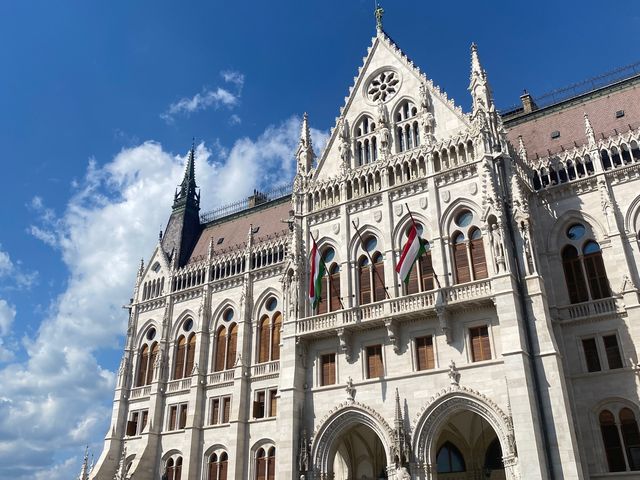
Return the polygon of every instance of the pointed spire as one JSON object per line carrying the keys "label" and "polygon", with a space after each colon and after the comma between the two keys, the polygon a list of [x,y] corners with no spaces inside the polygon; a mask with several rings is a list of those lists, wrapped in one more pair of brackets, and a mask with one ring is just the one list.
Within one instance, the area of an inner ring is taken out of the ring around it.
{"label": "pointed spire", "polygon": [[493,100],[487,78],[486,72],[482,67],[479,58],[477,45],[472,42],[471,49],[471,72],[469,89],[471,93],[473,101],[473,110],[475,114],[479,110],[490,111],[492,106]]}
{"label": "pointed spire", "polygon": [[478,54],[477,44],[474,41],[471,45],[471,60],[472,74],[484,75],[484,72],[481,66]]}
{"label": "pointed spire", "polygon": [[89,450],[88,444],[85,449],[82,466],[81,467],[81,471],[78,477],[78,480],[88,480],[90,469],[88,465],[88,448]]}
{"label": "pointed spire", "polygon": [[197,185],[195,179],[195,140],[193,140],[191,148],[189,152],[183,179],[175,196],[173,208],[188,207],[194,207],[199,210],[199,194],[197,191]]}
{"label": "pointed spire", "polygon": [[399,393],[397,388],[396,387],[395,396],[395,405],[394,426],[395,426],[397,431],[402,428],[402,422],[403,422],[401,410]]}
{"label": "pointed spire", "polygon": [[379,33],[383,31],[383,20],[384,10],[381,5],[379,5],[376,0],[376,9],[375,7],[374,13],[376,20],[376,29]]}
{"label": "pointed spire", "polygon": [[595,133],[588,116],[586,112],[584,112],[585,128],[585,134],[588,141],[589,146],[595,146],[596,142],[595,135]]}
{"label": "pointed spire", "polygon": [[305,112],[303,116],[299,145],[296,153],[296,157],[298,161],[298,173],[305,175],[309,173],[312,167],[313,162],[315,158],[315,154],[313,150],[311,135],[308,120],[308,114]]}

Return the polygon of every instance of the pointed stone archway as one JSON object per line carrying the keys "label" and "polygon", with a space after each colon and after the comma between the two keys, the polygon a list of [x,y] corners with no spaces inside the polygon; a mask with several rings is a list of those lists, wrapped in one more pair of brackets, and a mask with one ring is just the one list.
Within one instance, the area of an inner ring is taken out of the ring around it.
{"label": "pointed stone archway", "polygon": [[311,452],[313,464],[313,478],[325,480],[357,479],[376,480],[384,474],[383,478],[387,478],[388,465],[391,465],[391,450],[393,431],[381,415],[367,406],[355,402],[340,405],[329,413],[320,423],[313,437]]}
{"label": "pointed stone archway", "polygon": [[[476,453],[476,468],[479,458],[483,465],[490,448],[497,449],[496,444],[492,445],[492,439],[497,439],[502,456],[502,463],[504,467],[504,475],[491,475],[487,478],[504,478],[508,480],[516,480],[520,479],[517,462],[517,455],[511,419],[490,399],[478,392],[464,387],[452,386],[431,398],[418,415],[414,426],[413,449],[416,459],[415,477],[427,480],[445,479],[451,476],[437,473],[437,452],[449,439],[454,445],[456,436],[470,449],[479,449],[478,444],[482,445],[482,454]],[[459,475],[455,478],[465,479],[465,475]],[[477,438],[481,431],[482,439]]]}

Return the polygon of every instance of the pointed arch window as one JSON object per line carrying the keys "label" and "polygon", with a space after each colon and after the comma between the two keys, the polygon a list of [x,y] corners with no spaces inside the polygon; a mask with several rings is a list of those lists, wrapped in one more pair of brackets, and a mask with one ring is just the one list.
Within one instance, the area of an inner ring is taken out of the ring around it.
{"label": "pointed arch window", "polygon": [[326,267],[328,270],[322,280],[323,284],[322,287],[321,298],[317,310],[318,315],[341,309],[340,284],[340,267],[338,263],[333,261],[335,258],[335,251],[332,247],[328,247],[323,253],[322,257]]}
{"label": "pointed arch window", "polygon": [[216,340],[216,349],[214,367],[215,372],[221,371],[225,369],[225,357],[227,341],[227,332],[225,326],[220,326],[217,333]]}
{"label": "pointed arch window", "polygon": [[436,461],[437,463],[437,473],[457,473],[466,471],[466,467],[463,456],[458,448],[452,442],[445,442],[440,448],[437,453]]}
{"label": "pointed arch window", "polygon": [[158,342],[154,341],[156,334],[156,330],[154,327],[150,327],[146,332],[144,338],[144,342],[140,348],[138,354],[138,360],[135,382],[135,386],[138,387],[151,384],[153,380],[154,368],[159,349]]}
{"label": "pointed arch window", "polygon": [[473,279],[476,280],[483,279],[488,277],[488,271],[482,236],[482,234],[479,228],[472,228],[469,235],[470,237],[469,247],[471,260]]}
{"label": "pointed arch window", "polygon": [[261,448],[256,452],[255,469],[256,474],[255,479],[258,480],[275,480],[275,466],[276,450],[274,446],[267,449]]}
{"label": "pointed arch window", "polygon": [[359,289],[359,304],[363,305],[371,303],[371,268],[369,260],[367,256],[362,256],[358,263]]}
{"label": "pointed arch window", "polygon": [[181,379],[191,375],[194,366],[194,362],[196,345],[196,338],[195,333],[192,333],[187,337],[181,334],[176,343],[174,350],[174,364],[173,379]]}
{"label": "pointed arch window", "polygon": [[577,303],[609,297],[611,293],[601,250],[599,244],[590,238],[592,234],[591,229],[579,222],[570,226],[566,231],[566,236],[570,243],[563,248],[561,254],[566,285],[569,297],[570,303]]}
{"label": "pointed arch window", "polygon": [[237,346],[238,326],[234,323],[229,327],[229,331],[227,347],[226,362],[226,369],[234,368],[235,363],[237,355]]}
{"label": "pointed arch window", "polygon": [[467,254],[467,243],[464,234],[458,231],[453,238],[453,254],[455,267],[456,279],[456,283],[465,283],[471,281],[471,277],[469,265],[469,260]]}
{"label": "pointed arch window", "polygon": [[227,480],[228,464],[228,456],[226,452],[222,452],[219,457],[215,453],[210,456],[208,466],[208,480]]}
{"label": "pointed arch window", "polygon": [[[409,275],[409,279],[405,287],[406,294],[413,294],[433,290],[434,286],[434,272],[432,264],[431,251],[429,242],[421,238],[425,251],[415,263],[412,268]],[[422,224],[417,224],[418,235],[422,236],[423,230]],[[405,231],[404,242],[408,236],[411,226]]]}
{"label": "pointed arch window", "polygon": [[459,229],[452,235],[452,248],[453,260],[456,276],[455,280],[457,284],[483,279],[488,277],[488,271],[482,232],[478,226],[479,219],[471,210],[465,209],[457,214],[454,221],[456,225]]}
{"label": "pointed arch window", "polygon": [[280,360],[280,347],[282,323],[282,315],[278,310],[270,316],[266,314],[262,317],[258,325],[258,363]]}
{"label": "pointed arch window", "polygon": [[165,471],[166,476],[167,480],[181,480],[181,477],[183,460],[181,456],[176,457],[178,458],[171,458],[167,461]]}
{"label": "pointed arch window", "polygon": [[360,166],[377,160],[378,153],[377,150],[377,140],[375,136],[375,123],[371,117],[365,115],[358,122],[354,131],[356,158],[356,166]]}

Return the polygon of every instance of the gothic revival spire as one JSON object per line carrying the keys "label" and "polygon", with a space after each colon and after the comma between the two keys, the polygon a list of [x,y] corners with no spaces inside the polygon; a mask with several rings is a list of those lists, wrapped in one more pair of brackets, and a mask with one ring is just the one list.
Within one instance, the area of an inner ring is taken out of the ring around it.
{"label": "gothic revival spire", "polygon": [[298,162],[298,173],[305,175],[309,173],[312,167],[315,156],[313,149],[310,130],[308,123],[308,114],[305,112],[303,116],[299,145],[296,153],[296,157]]}
{"label": "gothic revival spire", "polygon": [[88,480],[90,471],[88,463],[88,445],[86,448],[80,473],[78,477],[78,480]]}
{"label": "gothic revival spire", "polygon": [[401,410],[400,399],[398,390],[396,387],[395,396],[395,404],[394,421],[394,425],[396,429],[396,431],[401,431],[402,427],[402,422],[403,422]]}
{"label": "gothic revival spire", "polygon": [[175,195],[173,207],[173,210],[184,207],[191,207],[199,210],[200,195],[197,191],[197,187],[195,179],[195,146],[193,143],[188,156],[183,179]]}
{"label": "gothic revival spire", "polygon": [[493,101],[489,84],[488,83],[486,72],[482,67],[479,58],[477,46],[474,42],[471,46],[471,73],[469,89],[471,93],[473,101],[473,112],[475,113],[480,110],[487,112],[495,108],[493,105]]}

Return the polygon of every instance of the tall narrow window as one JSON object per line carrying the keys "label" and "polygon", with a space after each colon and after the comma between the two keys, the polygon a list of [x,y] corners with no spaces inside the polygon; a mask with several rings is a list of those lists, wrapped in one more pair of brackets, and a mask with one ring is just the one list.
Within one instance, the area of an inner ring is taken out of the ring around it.
{"label": "tall narrow window", "polygon": [[359,262],[359,280],[360,300],[359,304],[363,305],[371,303],[371,272],[370,263],[367,257],[363,255]]}
{"label": "tall narrow window", "polygon": [[599,299],[607,297],[611,294],[605,269],[601,251],[599,245],[594,241],[588,241],[583,248],[583,255],[586,274],[592,299]]}
{"label": "tall narrow window", "polygon": [[615,417],[610,411],[605,410],[600,413],[599,420],[601,432],[609,469],[610,472],[626,471],[626,466],[618,429],[615,424]]}
{"label": "tall narrow window", "polygon": [[377,251],[372,257],[374,262],[373,269],[373,273],[374,297],[374,301],[381,301],[385,299],[384,269],[384,265],[383,256]]}
{"label": "tall narrow window", "polygon": [[271,447],[268,452],[267,463],[267,480],[274,480],[275,478],[275,463],[276,451],[275,447]]}
{"label": "tall narrow window", "polygon": [[138,368],[136,386],[139,387],[146,384],[149,360],[149,347],[145,344],[142,348],[139,355],[138,362]]}
{"label": "tall narrow window", "polygon": [[460,233],[456,233],[453,237],[453,248],[456,279],[456,283],[465,283],[471,281],[471,277],[467,253],[467,249],[464,234]]}
{"label": "tall narrow window", "polygon": [[187,345],[186,360],[184,373],[182,377],[186,377],[191,375],[194,367],[195,351],[196,347],[196,338],[195,334],[191,334]]}
{"label": "tall narrow window", "polygon": [[173,480],[181,480],[182,467],[183,461],[182,457],[178,457],[176,461],[175,470],[175,474]]}
{"label": "tall narrow window", "polygon": [[253,418],[264,418],[265,414],[265,391],[256,392],[255,399],[253,406]]}
{"label": "tall narrow window", "polygon": [[258,362],[260,363],[269,361],[270,335],[270,323],[269,318],[266,314],[260,321],[259,336],[259,347]]}
{"label": "tall narrow window", "polygon": [[281,339],[282,317],[278,311],[273,317],[271,337],[271,360],[279,360],[280,356],[280,343]]}
{"label": "tall narrow window", "polygon": [[425,336],[423,337],[419,337],[415,339],[416,349],[416,360],[417,370],[424,370],[431,369],[435,367],[433,347],[433,336]]}
{"label": "tall narrow window", "polygon": [[337,263],[333,263],[330,268],[329,283],[329,288],[326,295],[330,298],[329,307],[331,311],[336,311],[341,308],[340,291],[341,286],[340,283],[340,268]]}
{"label": "tall narrow window", "polygon": [[267,480],[266,474],[267,472],[267,461],[265,452],[261,447],[256,454],[256,480]]}
{"label": "tall narrow window", "polygon": [[219,424],[220,418],[220,399],[218,398],[213,398],[211,401],[211,411],[210,424],[215,425]]}
{"label": "tall narrow window", "polygon": [[219,474],[219,475],[217,480],[227,480],[228,468],[228,456],[226,452],[223,452],[220,457]]}
{"label": "tall narrow window", "polygon": [[165,472],[167,476],[167,480],[174,480],[175,478],[175,463],[173,458],[170,458],[167,462]]}
{"label": "tall narrow window", "polygon": [[214,371],[216,372],[224,370],[225,351],[227,340],[226,328],[224,326],[220,326],[217,333],[216,342],[216,350],[215,355]]}
{"label": "tall narrow window", "polygon": [[336,383],[336,365],[335,361],[336,357],[335,353],[330,353],[321,356],[321,386],[332,385]]}
{"label": "tall narrow window", "polygon": [[181,335],[178,340],[175,352],[174,374],[173,377],[175,379],[179,379],[183,378],[184,374],[184,370],[186,349],[187,342],[185,336]]}
{"label": "tall narrow window", "polygon": [[596,338],[584,338],[582,342],[585,358],[587,369],[588,372],[592,372],[601,371],[601,366],[596,342]]}
{"label": "tall narrow window", "polygon": [[481,231],[477,228],[470,230],[470,241],[469,246],[470,250],[470,254],[473,270],[473,276],[474,280],[484,279],[488,277],[487,265]]}
{"label": "tall narrow window", "polygon": [[154,342],[151,348],[151,354],[149,358],[149,362],[146,376],[146,380],[145,384],[149,386],[152,382],[154,377],[154,371],[157,359],[159,352],[159,346],[158,342]]}
{"label": "tall narrow window", "polygon": [[628,408],[623,408],[620,412],[620,427],[629,467],[631,471],[640,470],[640,435],[637,422],[634,413]]}
{"label": "tall narrow window", "polygon": [[384,374],[383,370],[382,347],[381,345],[366,346],[367,372],[367,378],[371,378],[382,377]]}
{"label": "tall narrow window", "polygon": [[617,337],[615,334],[611,335],[603,336],[603,341],[604,345],[609,369],[614,369],[623,368],[623,363],[622,358],[618,344]]}
{"label": "tall narrow window", "polygon": [[565,278],[571,304],[572,303],[579,303],[588,300],[588,294],[580,260],[576,248],[572,246],[566,246],[562,252],[562,259]]}
{"label": "tall narrow window", "polygon": [[275,417],[277,414],[277,389],[273,389],[269,391],[269,417]]}
{"label": "tall narrow window", "polygon": [[472,361],[475,362],[487,360],[491,359],[491,351],[487,325],[482,326],[471,328],[469,330],[471,349]]}
{"label": "tall narrow window", "polygon": [[234,322],[229,328],[229,332],[227,349],[226,362],[226,368],[229,369],[234,367],[236,359],[237,353],[237,340],[238,326]]}
{"label": "tall narrow window", "polygon": [[229,423],[230,421],[231,405],[231,397],[223,397],[222,400],[222,417],[221,422],[224,423]]}
{"label": "tall narrow window", "polygon": [[210,456],[209,461],[209,469],[208,480],[220,480],[219,477],[219,467],[218,458],[216,454],[215,453]]}

